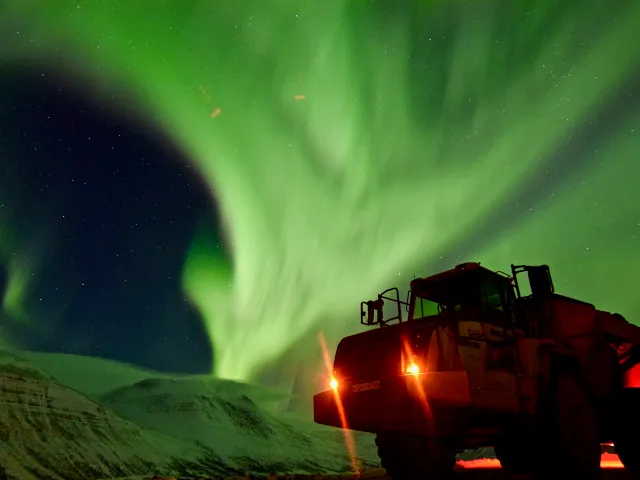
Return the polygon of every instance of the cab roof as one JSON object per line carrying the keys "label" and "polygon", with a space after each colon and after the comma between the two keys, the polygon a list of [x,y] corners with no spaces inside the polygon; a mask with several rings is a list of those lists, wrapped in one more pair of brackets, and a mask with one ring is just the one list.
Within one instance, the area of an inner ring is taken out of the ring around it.
{"label": "cab roof", "polygon": [[466,296],[464,290],[473,289],[479,279],[494,279],[503,281],[507,281],[508,277],[504,274],[498,273],[483,267],[477,262],[468,262],[456,266],[455,268],[438,273],[428,277],[414,279],[410,283],[412,291],[421,296],[424,296],[439,303],[449,303],[453,297]]}

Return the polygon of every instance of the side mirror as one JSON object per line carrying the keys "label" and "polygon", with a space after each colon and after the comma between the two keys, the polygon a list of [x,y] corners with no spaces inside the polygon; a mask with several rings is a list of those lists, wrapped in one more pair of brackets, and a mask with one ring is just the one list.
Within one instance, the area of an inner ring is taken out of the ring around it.
{"label": "side mirror", "polygon": [[540,295],[542,296],[551,294],[554,292],[554,288],[550,273],[549,266],[538,266],[536,267],[531,267],[528,271],[528,276],[531,292],[534,295]]}
{"label": "side mirror", "polygon": [[361,315],[363,318],[365,317],[364,306],[366,303],[366,323],[362,322],[369,326],[380,324],[383,318],[383,313],[382,308],[384,303],[382,299],[368,301],[363,303],[361,310]]}

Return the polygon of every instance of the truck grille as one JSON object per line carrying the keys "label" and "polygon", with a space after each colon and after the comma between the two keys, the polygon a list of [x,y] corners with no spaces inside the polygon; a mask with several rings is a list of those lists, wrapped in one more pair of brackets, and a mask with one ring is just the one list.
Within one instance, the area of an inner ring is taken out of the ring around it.
{"label": "truck grille", "polygon": [[402,354],[403,348],[402,338],[410,339],[413,348],[422,355],[427,355],[429,338],[435,327],[434,325],[416,324],[412,326],[402,324],[388,327],[384,327],[344,338],[338,346],[335,357],[334,368],[334,375],[339,382],[343,384],[364,383],[398,376],[403,373]]}

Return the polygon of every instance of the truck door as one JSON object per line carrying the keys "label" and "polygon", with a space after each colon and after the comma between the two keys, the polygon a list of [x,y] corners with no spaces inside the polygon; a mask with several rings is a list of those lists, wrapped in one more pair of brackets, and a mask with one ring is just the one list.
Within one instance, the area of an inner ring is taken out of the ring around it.
{"label": "truck door", "polygon": [[468,373],[473,405],[478,408],[503,412],[518,412],[520,405],[520,399],[517,378],[519,369],[516,342],[512,335],[511,320],[505,289],[509,284],[504,285],[499,281],[485,281],[484,294],[485,305],[477,314],[476,321],[459,321],[459,351],[463,365]]}
{"label": "truck door", "polygon": [[477,408],[508,412],[517,412],[519,408],[519,394],[515,366],[511,361],[511,351],[516,344],[505,338],[496,329],[487,336],[485,334],[486,327],[482,322],[463,321],[459,322],[460,335],[458,339],[458,351],[464,368],[468,374],[472,405]]}

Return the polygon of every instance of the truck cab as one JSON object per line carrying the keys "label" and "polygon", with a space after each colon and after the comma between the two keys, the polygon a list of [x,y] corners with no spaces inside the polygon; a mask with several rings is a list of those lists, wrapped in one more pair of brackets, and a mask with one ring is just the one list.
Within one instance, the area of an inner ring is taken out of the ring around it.
{"label": "truck cab", "polygon": [[[407,302],[399,301],[397,289],[390,289],[380,294],[377,300],[361,303],[361,323],[369,326],[378,325],[383,327],[393,323],[405,321],[400,306],[406,307],[408,321],[428,318],[435,320],[442,318],[485,321],[503,329],[512,329],[516,327],[515,305],[517,296],[516,289],[511,277],[506,274],[489,270],[476,263],[464,263],[453,269],[429,277],[413,279],[410,283]],[[386,319],[382,311],[386,301],[397,305],[397,314]]]}
{"label": "truck cab", "polygon": [[514,325],[513,308],[516,298],[514,288],[508,276],[485,269],[477,263],[465,263],[453,269],[425,278],[414,279],[410,284],[410,299],[408,311],[408,319],[420,318],[435,314],[452,314],[470,319],[475,317],[479,320],[490,320],[504,328],[510,328]]}

